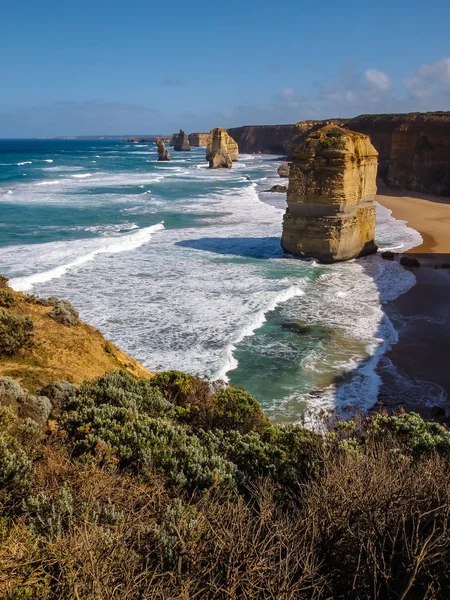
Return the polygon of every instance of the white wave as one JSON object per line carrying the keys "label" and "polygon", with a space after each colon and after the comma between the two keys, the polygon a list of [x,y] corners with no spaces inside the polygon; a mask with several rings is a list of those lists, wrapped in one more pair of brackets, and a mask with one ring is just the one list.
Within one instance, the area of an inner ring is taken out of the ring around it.
{"label": "white wave", "polygon": [[92,174],[90,173],[85,173],[83,174],[75,174],[70,177],[74,178],[78,178],[82,179],[83,178],[87,178],[92,177]]}
{"label": "white wave", "polygon": [[22,162],[19,162],[18,161],[17,166],[22,166],[28,164],[32,164],[32,161],[26,161]]}
{"label": "white wave", "polygon": [[226,360],[224,365],[214,374],[213,378],[228,381],[227,373],[237,368],[238,363],[233,354],[236,349],[236,345],[242,341],[247,337],[254,335],[256,330],[260,328],[266,321],[267,314],[273,311],[280,304],[286,302],[294,297],[303,296],[304,292],[297,286],[292,286],[279,293],[268,303],[266,307],[252,315],[250,322],[243,327],[237,334],[233,342],[228,345],[226,349]]}
{"label": "white wave", "polygon": [[34,185],[38,186],[57,185],[61,183],[62,183],[63,180],[61,179],[57,180],[51,180],[39,182],[38,182]]}
{"label": "white wave", "polygon": [[141,230],[135,233],[111,239],[110,243],[95,249],[88,253],[80,256],[69,262],[49,270],[22,277],[12,278],[9,283],[11,287],[17,291],[30,291],[37,284],[45,283],[63,276],[70,271],[79,267],[93,260],[100,254],[111,254],[125,252],[135,249],[150,241],[152,234],[160,230],[164,229],[163,222]]}
{"label": "white wave", "polygon": [[54,162],[53,159],[43,159],[43,161],[48,163],[52,163]]}

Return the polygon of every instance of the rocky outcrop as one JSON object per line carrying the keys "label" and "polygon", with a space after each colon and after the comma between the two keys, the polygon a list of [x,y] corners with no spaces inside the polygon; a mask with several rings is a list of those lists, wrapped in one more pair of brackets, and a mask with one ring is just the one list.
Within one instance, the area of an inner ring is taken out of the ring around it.
{"label": "rocky outcrop", "polygon": [[190,147],[189,140],[187,135],[184,131],[180,129],[180,132],[178,133],[174,142],[174,151],[190,151]]}
{"label": "rocky outcrop", "polygon": [[288,208],[284,217],[281,245],[286,252],[299,256],[313,257],[324,263],[346,260],[375,252],[377,248],[374,241],[376,212],[373,200],[376,192],[377,152],[367,136],[330,124],[308,134],[301,145],[294,153],[290,169],[287,197]]}
{"label": "rocky outcrop", "polygon": [[215,128],[210,133],[206,153],[206,160],[209,160],[209,168],[231,168],[233,162],[238,160],[239,151],[237,143],[232,139],[224,129],[220,128]]}
{"label": "rocky outcrop", "polygon": [[283,193],[287,191],[287,187],[283,185],[276,184],[269,189],[265,191],[267,192],[272,192]]}
{"label": "rocky outcrop", "polygon": [[158,154],[158,161],[170,161],[170,154],[168,150],[166,149],[164,141],[158,138],[156,141],[156,143]]}
{"label": "rocky outcrop", "polygon": [[279,177],[284,178],[288,178],[289,176],[289,171],[290,163],[286,163],[288,162],[281,164],[277,171]]}
{"label": "rocky outcrop", "polygon": [[192,147],[208,146],[208,141],[210,137],[210,133],[208,132],[206,133],[191,133],[188,137],[191,148]]}

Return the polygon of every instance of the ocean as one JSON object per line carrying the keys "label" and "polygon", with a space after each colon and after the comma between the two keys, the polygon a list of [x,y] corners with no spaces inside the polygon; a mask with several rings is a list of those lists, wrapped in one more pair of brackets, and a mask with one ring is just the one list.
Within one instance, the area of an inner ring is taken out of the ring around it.
{"label": "ocean", "polygon": [[[294,422],[310,411],[359,406],[365,410],[375,404],[380,383],[376,370],[379,359],[397,339],[397,333],[381,307],[415,284],[414,275],[379,255],[329,266],[285,255],[280,246],[282,218],[286,205],[285,194],[264,192],[276,183],[285,183],[275,173],[283,157],[243,154],[231,170],[208,170],[203,147],[180,153],[171,151],[172,161],[158,164],[155,143],[133,144],[115,140],[0,140],[0,272],[8,277],[12,288],[40,296],[54,295],[72,301],[83,320],[100,329],[104,335],[151,370],[177,369],[214,379],[219,378],[244,387],[259,399],[267,415],[279,422]],[[377,205],[377,242],[382,249],[405,250],[421,243],[420,235],[392,217],[387,209]]]}

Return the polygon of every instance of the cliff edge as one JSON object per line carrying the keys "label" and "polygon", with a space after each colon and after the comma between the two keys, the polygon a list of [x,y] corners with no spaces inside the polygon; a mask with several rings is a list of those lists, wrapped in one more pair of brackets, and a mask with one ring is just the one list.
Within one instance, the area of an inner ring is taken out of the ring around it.
{"label": "cliff edge", "polygon": [[78,385],[84,380],[100,376],[109,371],[121,369],[139,377],[150,377],[151,373],[144,367],[103,337],[100,331],[78,319],[78,314],[68,301],[61,301],[55,298],[43,299],[17,292],[8,287],[6,278],[0,278],[0,376],[9,376],[18,379],[31,391],[55,381],[65,380]]}

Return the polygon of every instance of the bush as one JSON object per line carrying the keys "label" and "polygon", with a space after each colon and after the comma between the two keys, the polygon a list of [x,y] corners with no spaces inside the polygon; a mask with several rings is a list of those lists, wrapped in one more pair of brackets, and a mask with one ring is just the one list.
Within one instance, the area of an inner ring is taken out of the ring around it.
{"label": "bush", "polygon": [[65,300],[56,302],[53,308],[48,314],[48,316],[57,322],[64,325],[69,326],[73,326],[77,324],[78,320],[79,314],[69,301]]}
{"label": "bush", "polygon": [[0,307],[8,308],[12,306],[16,303],[15,297],[12,291],[8,288],[2,288],[0,285]]}
{"label": "bush", "polygon": [[244,433],[252,431],[262,431],[269,427],[269,421],[265,416],[259,403],[251,394],[242,389],[230,387],[217,391],[212,397],[212,412],[211,427],[229,430],[234,430]]}
{"label": "bush", "polygon": [[384,443],[394,444],[404,452],[411,454],[416,458],[436,452],[445,457],[450,458],[450,432],[440,424],[431,422],[426,422],[416,413],[405,413],[401,414],[393,415],[376,414],[370,422],[369,432]]}
{"label": "bush", "polygon": [[4,310],[0,310],[0,356],[12,356],[22,349],[28,349],[33,346],[34,330],[34,322],[28,317],[19,317],[9,313]]}
{"label": "bush", "polygon": [[99,464],[114,465],[143,474],[154,472],[163,473],[176,484],[191,490],[222,483],[231,484],[233,479],[234,466],[219,455],[202,446],[197,436],[189,433],[180,425],[172,423],[168,419],[174,412],[174,408],[148,380],[137,380],[125,372],[110,374],[82,386],[80,394],[70,402],[63,423],[73,442],[74,451],[79,455],[91,455]]}
{"label": "bush", "polygon": [[32,469],[32,462],[25,451],[19,435],[19,428],[16,416],[10,407],[0,407],[0,498],[4,498],[5,494],[13,490],[17,491],[24,488],[28,482]]}

